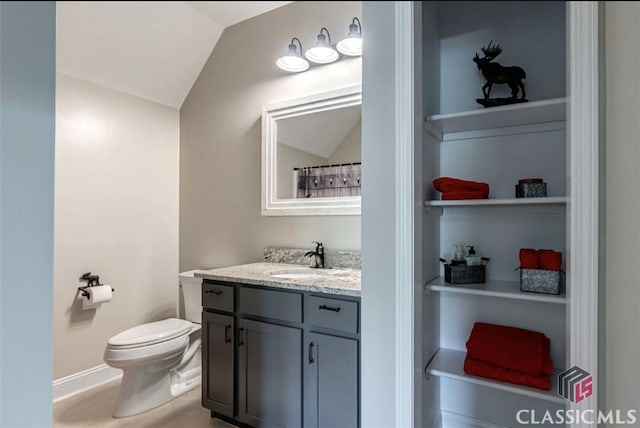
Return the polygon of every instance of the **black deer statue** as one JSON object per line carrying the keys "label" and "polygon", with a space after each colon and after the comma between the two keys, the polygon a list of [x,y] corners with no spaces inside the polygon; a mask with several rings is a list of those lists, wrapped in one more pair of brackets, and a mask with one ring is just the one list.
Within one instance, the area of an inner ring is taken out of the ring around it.
{"label": "black deer statue", "polygon": [[[496,57],[502,53],[502,49],[498,43],[493,45],[491,40],[489,46],[481,48],[485,58],[480,58],[477,52],[473,60],[487,82],[482,88],[484,96],[484,99],[476,99],[477,102],[485,107],[490,107],[523,102],[527,102],[525,91],[525,86],[521,79],[526,79],[526,73],[521,67],[515,66],[503,66],[496,62],[492,62]],[[499,98],[489,99],[493,84],[507,84],[511,90],[511,98]],[[523,94],[518,99],[518,93],[520,89]]]}

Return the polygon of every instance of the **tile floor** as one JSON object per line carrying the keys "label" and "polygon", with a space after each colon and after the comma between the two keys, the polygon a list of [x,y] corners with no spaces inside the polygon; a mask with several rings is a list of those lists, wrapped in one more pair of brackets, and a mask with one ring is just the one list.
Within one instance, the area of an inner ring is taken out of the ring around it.
{"label": "tile floor", "polygon": [[115,404],[120,381],[118,380],[54,404],[53,409],[53,428],[62,428],[94,427],[107,428],[230,428],[234,426],[210,417],[210,412],[201,406],[201,391],[199,387],[179,397],[164,405],[141,414],[125,418],[116,419],[111,417],[111,412]]}

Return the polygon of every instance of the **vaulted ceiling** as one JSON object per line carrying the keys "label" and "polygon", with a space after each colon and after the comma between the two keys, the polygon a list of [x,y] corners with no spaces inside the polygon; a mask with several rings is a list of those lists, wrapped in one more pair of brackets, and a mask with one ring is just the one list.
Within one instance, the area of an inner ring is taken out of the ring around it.
{"label": "vaulted ceiling", "polygon": [[57,71],[179,109],[225,28],[289,3],[291,1],[196,1],[192,2],[172,1],[58,1],[57,6]]}

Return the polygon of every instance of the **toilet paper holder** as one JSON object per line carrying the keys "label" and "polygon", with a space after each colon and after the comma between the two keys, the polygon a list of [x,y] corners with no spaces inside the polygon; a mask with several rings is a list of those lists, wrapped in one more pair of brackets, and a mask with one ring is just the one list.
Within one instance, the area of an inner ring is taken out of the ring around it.
{"label": "toilet paper holder", "polygon": [[[85,286],[78,287],[78,290],[82,291],[81,295],[89,300],[90,296],[86,290],[87,288],[101,285],[99,279],[99,275],[92,275],[91,272],[87,272],[80,277],[80,281],[87,281],[87,285]],[[112,288],[112,292],[115,292],[115,289]]]}

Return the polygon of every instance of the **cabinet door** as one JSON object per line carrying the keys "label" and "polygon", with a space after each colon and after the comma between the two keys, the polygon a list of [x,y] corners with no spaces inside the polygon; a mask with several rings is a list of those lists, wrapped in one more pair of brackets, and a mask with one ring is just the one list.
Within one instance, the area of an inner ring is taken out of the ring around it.
{"label": "cabinet door", "polygon": [[329,427],[336,428],[359,427],[359,389],[358,340],[343,338],[323,334],[311,333],[307,337],[306,343],[307,355],[305,355],[305,411],[304,415],[305,427],[312,428]]}
{"label": "cabinet door", "polygon": [[202,377],[203,381],[202,390],[202,402],[203,406],[217,413],[232,418],[234,414],[234,320],[233,316],[202,312],[202,335],[203,339],[202,350]]}
{"label": "cabinet door", "polygon": [[238,337],[239,393],[239,419],[243,422],[256,427],[300,427],[302,423],[302,337],[300,329],[243,319],[239,321]]}

